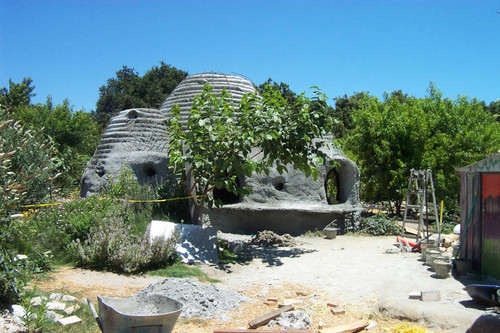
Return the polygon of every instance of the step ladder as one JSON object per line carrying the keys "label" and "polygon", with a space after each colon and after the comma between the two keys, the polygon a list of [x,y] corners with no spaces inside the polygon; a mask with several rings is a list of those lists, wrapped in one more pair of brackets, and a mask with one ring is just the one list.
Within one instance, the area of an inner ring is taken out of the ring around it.
{"label": "step ladder", "polygon": [[406,239],[415,239],[415,243],[418,244],[432,235],[437,233],[438,237],[437,241],[440,242],[440,237],[441,233],[433,181],[431,169],[423,170],[419,170],[411,169],[408,186],[404,215],[402,225],[402,237]]}

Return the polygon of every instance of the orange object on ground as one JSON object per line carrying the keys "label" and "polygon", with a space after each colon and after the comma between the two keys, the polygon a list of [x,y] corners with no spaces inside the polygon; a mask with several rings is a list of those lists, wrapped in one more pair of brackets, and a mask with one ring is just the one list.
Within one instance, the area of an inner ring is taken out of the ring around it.
{"label": "orange object on ground", "polygon": [[408,244],[412,249],[415,248],[420,250],[420,243],[417,245],[415,242],[411,241],[408,240],[399,236],[398,235],[396,241],[399,243]]}

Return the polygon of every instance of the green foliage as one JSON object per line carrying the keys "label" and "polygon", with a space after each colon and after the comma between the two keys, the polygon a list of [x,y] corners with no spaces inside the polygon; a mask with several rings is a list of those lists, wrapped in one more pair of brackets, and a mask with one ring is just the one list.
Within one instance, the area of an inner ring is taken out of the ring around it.
{"label": "green foliage", "polygon": [[137,203],[132,203],[122,199],[147,199],[149,188],[140,186],[134,179],[129,168],[124,168],[121,173],[111,179],[109,187],[103,194],[107,198],[103,199],[93,196],[83,199],[74,200],[53,206],[41,207],[34,211],[28,212],[28,220],[20,220],[14,224],[15,230],[25,244],[32,244],[33,248],[39,251],[51,250],[58,258],[74,254],[68,247],[74,240],[86,241],[94,226],[101,225],[101,221],[116,217],[125,223],[134,237],[143,235],[151,219],[152,209],[151,204]]}
{"label": "green foliage", "polygon": [[334,128],[334,132],[335,138],[344,138],[347,132],[353,128],[352,116],[353,112],[357,110],[365,99],[369,97],[368,93],[364,92],[360,92],[354,94],[351,96],[344,95],[343,97],[339,97],[335,98],[335,104],[334,117],[339,121]]}
{"label": "green foliage", "polygon": [[99,132],[97,124],[92,118],[90,114],[82,111],[75,111],[69,104],[69,100],[64,100],[63,104],[54,106],[50,97],[48,97],[46,104],[30,105],[20,107],[16,109],[16,117],[21,120],[24,125],[41,132],[52,139],[57,150],[58,171],[61,175],[55,184],[61,186],[66,190],[70,190],[74,188],[78,185],[87,161],[89,160],[97,146],[99,139]]}
{"label": "green foliage", "polygon": [[0,309],[4,308],[9,305],[20,301],[23,295],[23,288],[30,279],[32,274],[45,272],[50,270],[49,260],[46,255],[35,254],[27,259],[18,259],[9,251],[3,247],[0,247]]}
{"label": "green foliage", "polygon": [[245,95],[239,105],[233,105],[226,90],[218,96],[212,93],[212,88],[206,84],[201,95],[195,99],[185,129],[181,124],[180,108],[174,106],[170,123],[169,155],[171,164],[174,170],[183,170],[187,162],[191,166],[194,177],[194,188],[200,197],[199,205],[219,206],[224,203],[212,196],[213,189],[224,190],[237,196],[249,194],[251,189],[239,183],[239,179],[243,174],[250,176],[253,171],[268,173],[273,163],[279,172],[285,171],[287,165],[292,165],[297,169],[302,171],[308,176],[316,177],[318,172],[315,164],[322,163],[319,144],[313,143],[312,139],[325,135],[333,126],[326,107],[326,97],[318,91],[314,91],[312,100],[300,94],[295,105],[289,105],[279,91],[269,86],[262,91],[262,98],[255,94]]}
{"label": "green foliage", "polygon": [[183,264],[177,260],[171,265],[167,267],[149,271],[147,275],[177,278],[188,278],[192,277],[197,279],[202,282],[213,283],[219,283],[220,281],[216,279],[211,278],[204,272],[200,268],[189,265]]}
{"label": "green foliage", "polygon": [[4,204],[3,207],[9,205],[33,203],[43,199],[48,195],[49,191],[48,187],[49,179],[53,176],[55,167],[54,158],[56,152],[51,141],[45,138],[41,132],[34,132],[29,130],[25,130],[18,122],[3,118],[0,113],[0,158],[0,182],[1,200]]}
{"label": "green foliage", "polygon": [[131,225],[126,223],[120,217],[109,217],[100,221],[91,228],[88,238],[82,242],[78,240],[72,243],[72,248],[78,259],[78,264],[84,267],[99,269],[106,269],[118,272],[129,273],[147,269],[167,266],[176,256],[175,246],[177,240],[175,236],[168,239],[157,238],[150,244],[148,235],[138,236],[133,235]]}
{"label": "green foliage", "polygon": [[31,97],[33,97],[37,94],[33,93],[35,86],[32,86],[33,80],[29,78],[23,78],[22,83],[16,83],[9,79],[9,88],[5,87],[0,89],[0,105],[9,113],[13,112],[16,108],[29,105],[31,101]]}
{"label": "green foliage", "polygon": [[184,179],[178,179],[171,177],[164,179],[162,183],[157,186],[157,199],[173,199],[163,202],[155,203],[153,206],[153,216],[159,219],[166,218],[168,221],[180,223],[190,223],[189,208],[189,203],[187,199],[178,199],[186,197],[186,184]]}
{"label": "green foliage", "polygon": [[108,216],[113,215],[123,216],[125,214],[122,203],[106,200],[102,200],[93,196],[88,198],[70,201],[55,206],[41,207],[36,211],[31,212],[27,220],[21,220],[13,225],[20,231],[26,244],[32,244],[33,248],[39,251],[44,251],[51,250],[57,257],[66,255],[67,247],[73,240],[78,239],[85,240],[92,226]]}
{"label": "green foliage", "polygon": [[75,111],[70,105],[68,100],[64,100],[62,104],[54,106],[52,100],[49,95],[46,103],[33,105],[30,101],[35,87],[31,86],[32,80],[25,77],[21,83],[15,83],[9,80],[9,88],[2,88],[0,97],[1,103],[9,114],[10,119],[15,121],[19,120],[23,127],[50,139],[53,143],[56,153],[54,161],[57,165],[57,170],[60,176],[53,184],[53,188],[60,187],[67,193],[78,185],[86,163],[90,158],[96,148],[99,138],[99,130],[96,123],[89,114],[82,111]]}
{"label": "green foliage", "polygon": [[142,77],[132,68],[124,66],[120,70],[116,72],[116,77],[108,79],[106,85],[99,87],[99,96],[93,116],[102,128],[106,125],[110,118],[118,112],[124,110],[135,107],[155,108],[159,108],[164,99],[169,95],[182,79],[186,77],[187,73],[160,61],[160,66],[154,66]]}
{"label": "green foliage", "polygon": [[364,233],[376,236],[399,235],[401,231],[401,227],[397,223],[398,219],[390,218],[383,214],[380,214],[367,217],[361,217],[360,222],[359,233]]}
{"label": "green foliage", "polygon": [[356,158],[361,171],[364,199],[370,201],[393,201],[398,215],[405,196],[410,169],[432,169],[437,195],[442,195],[446,206],[451,206],[458,200],[459,182],[455,169],[481,159],[497,150],[500,145],[500,125],[494,121],[491,115],[485,112],[477,101],[463,97],[453,100],[442,98],[442,93],[431,84],[426,98],[420,99],[409,97],[397,92],[385,97],[383,103],[374,97],[366,98],[357,110],[352,114],[354,127],[348,134],[346,141],[346,147]]}

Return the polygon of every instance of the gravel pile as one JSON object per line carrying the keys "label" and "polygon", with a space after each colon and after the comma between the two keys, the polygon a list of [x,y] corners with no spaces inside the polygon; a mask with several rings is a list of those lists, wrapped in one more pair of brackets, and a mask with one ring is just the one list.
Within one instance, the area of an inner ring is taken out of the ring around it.
{"label": "gravel pile", "polygon": [[185,318],[198,317],[206,319],[211,318],[220,317],[221,313],[237,308],[244,302],[249,301],[249,299],[239,293],[219,287],[213,284],[204,284],[192,279],[186,279],[169,278],[151,285],[140,291],[135,295],[138,297],[154,294],[160,294],[171,298],[183,303],[184,307],[180,315]]}

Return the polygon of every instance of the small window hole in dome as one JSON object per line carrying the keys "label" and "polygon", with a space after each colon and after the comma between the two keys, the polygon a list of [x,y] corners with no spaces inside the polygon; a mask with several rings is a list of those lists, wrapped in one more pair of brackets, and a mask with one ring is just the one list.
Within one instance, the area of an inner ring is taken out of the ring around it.
{"label": "small window hole in dome", "polygon": [[136,119],[138,116],[138,112],[135,110],[131,110],[126,114],[128,115],[126,115],[128,119]]}
{"label": "small window hole in dome", "polygon": [[278,176],[280,177],[276,177],[273,181],[273,184],[274,188],[278,191],[284,191],[285,187],[285,185],[286,181],[285,181],[284,177]]}

